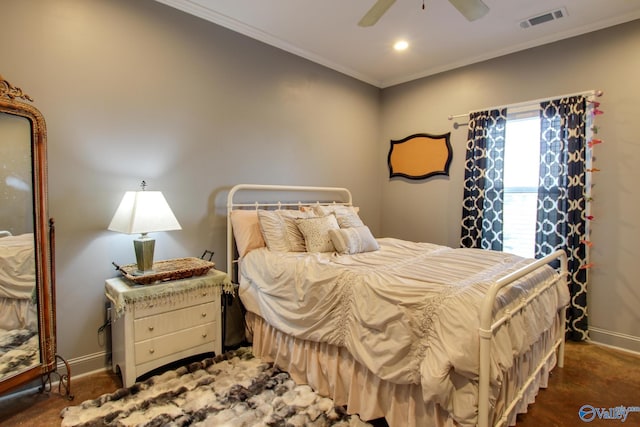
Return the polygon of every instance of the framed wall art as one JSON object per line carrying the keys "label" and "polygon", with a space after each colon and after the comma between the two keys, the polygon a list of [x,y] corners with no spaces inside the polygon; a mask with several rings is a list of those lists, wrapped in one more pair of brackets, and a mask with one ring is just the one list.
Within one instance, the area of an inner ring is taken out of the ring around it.
{"label": "framed wall art", "polygon": [[391,140],[390,148],[388,156],[388,163],[390,178],[397,177],[402,177],[414,180],[419,180],[428,178],[437,175],[449,175],[449,168],[452,158],[452,150],[450,142],[450,132],[442,135],[434,135],[423,133],[411,135],[400,140]]}

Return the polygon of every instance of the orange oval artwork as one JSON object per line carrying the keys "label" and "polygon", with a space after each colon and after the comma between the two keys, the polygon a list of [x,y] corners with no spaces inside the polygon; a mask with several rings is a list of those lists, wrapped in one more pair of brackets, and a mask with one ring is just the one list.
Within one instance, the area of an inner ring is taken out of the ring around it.
{"label": "orange oval artwork", "polygon": [[442,135],[418,134],[412,135],[400,140],[391,140],[391,145],[388,157],[388,162],[390,174],[390,178],[398,176],[413,179],[424,179],[436,175],[448,175],[448,171],[452,156],[452,152],[450,142],[450,132]]}

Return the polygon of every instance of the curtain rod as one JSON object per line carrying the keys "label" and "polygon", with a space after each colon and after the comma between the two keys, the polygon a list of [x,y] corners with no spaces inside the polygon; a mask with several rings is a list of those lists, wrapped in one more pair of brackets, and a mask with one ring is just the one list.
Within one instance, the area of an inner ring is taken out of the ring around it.
{"label": "curtain rod", "polygon": [[449,115],[447,120],[451,120],[454,118],[463,117],[467,116],[472,113],[480,111],[488,111],[497,109],[510,108],[515,108],[534,104],[538,104],[544,101],[547,101],[551,99],[557,99],[569,97],[574,96],[585,96],[587,97],[592,96],[599,97],[603,95],[603,90],[591,90],[569,94],[544,98],[517,103],[507,104],[499,106],[490,107],[473,110],[466,113],[454,115]]}

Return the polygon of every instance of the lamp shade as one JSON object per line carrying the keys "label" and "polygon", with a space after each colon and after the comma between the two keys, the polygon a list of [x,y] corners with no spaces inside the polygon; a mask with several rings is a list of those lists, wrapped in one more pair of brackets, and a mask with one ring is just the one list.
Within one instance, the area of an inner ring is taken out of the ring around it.
{"label": "lamp shade", "polygon": [[138,233],[145,234],[150,232],[180,230],[181,227],[163,195],[160,191],[128,191],[125,194],[108,228],[110,230],[130,234]]}

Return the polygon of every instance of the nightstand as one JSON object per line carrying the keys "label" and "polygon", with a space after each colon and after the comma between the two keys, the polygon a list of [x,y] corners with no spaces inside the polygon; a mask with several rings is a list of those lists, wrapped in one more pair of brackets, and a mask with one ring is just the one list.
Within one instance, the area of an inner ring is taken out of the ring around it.
{"label": "nightstand", "polygon": [[164,282],[148,285],[138,285],[122,277],[108,279],[105,283],[105,294],[111,302],[112,338],[112,360],[114,373],[120,368],[124,387],[129,387],[143,374],[167,364],[188,357],[209,352],[222,353],[221,321],[221,293],[232,291],[233,287],[226,273],[211,269],[207,274],[184,279]]}

